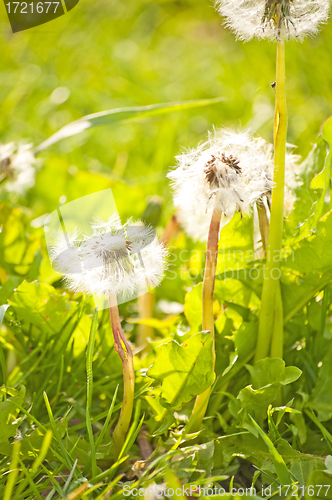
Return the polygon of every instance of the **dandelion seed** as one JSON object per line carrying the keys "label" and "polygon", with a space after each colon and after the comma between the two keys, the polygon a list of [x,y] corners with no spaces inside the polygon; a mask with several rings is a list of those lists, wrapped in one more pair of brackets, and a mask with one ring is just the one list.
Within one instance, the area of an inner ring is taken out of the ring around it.
{"label": "dandelion seed", "polygon": [[152,228],[128,221],[123,227],[118,216],[112,216],[107,222],[99,221],[91,224],[92,235],[81,235],[78,230],[71,235],[55,235],[51,255],[55,268],[64,275],[68,288],[75,292],[89,293],[100,297],[114,295],[121,297],[121,301],[130,300],[136,292],[141,292],[159,284],[164,274],[165,266],[166,250],[159,242]]}
{"label": "dandelion seed", "polygon": [[[253,137],[250,131],[242,132],[235,132],[223,129],[209,135],[208,141],[197,148],[177,157],[178,167],[167,175],[173,183],[174,195],[173,199],[178,212],[178,218],[188,234],[195,239],[206,240],[214,206],[217,202],[223,214],[221,226],[226,225],[233,216],[236,211],[246,214],[250,214],[252,206],[264,197],[270,197],[273,185],[273,146],[267,143],[263,138]],[[289,179],[287,190],[287,197],[290,210],[295,198],[292,189],[296,183],[294,179],[295,166],[299,158],[289,153],[287,157],[287,163]]]}
{"label": "dandelion seed", "polygon": [[6,179],[5,190],[19,194],[24,194],[24,192],[34,186],[35,182],[36,168],[38,163],[32,151],[32,145],[16,145],[13,143],[8,143],[10,144],[0,146],[0,182],[4,182]]}
{"label": "dandelion seed", "polygon": [[329,12],[330,0],[216,0],[216,7],[220,14],[225,17],[225,24],[236,33],[237,37],[242,40],[247,41],[255,37],[265,39],[285,39],[297,37],[302,38],[308,35],[313,35],[317,33],[321,24],[327,21]]}

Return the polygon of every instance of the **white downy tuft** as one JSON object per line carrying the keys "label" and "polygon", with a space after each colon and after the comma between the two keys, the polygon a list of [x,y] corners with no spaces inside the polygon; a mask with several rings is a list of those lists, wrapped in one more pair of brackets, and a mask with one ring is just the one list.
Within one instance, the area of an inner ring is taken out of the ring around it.
{"label": "white downy tuft", "polygon": [[34,156],[32,149],[32,145],[15,145],[15,143],[11,143],[0,146],[0,181],[6,181],[4,185],[6,191],[22,195],[35,184],[36,167],[38,166],[38,161]]}
{"label": "white downy tuft", "polygon": [[330,4],[330,0],[216,0],[216,7],[219,12],[225,19],[226,26],[236,33],[238,39],[246,41],[250,40],[255,37],[263,39],[277,39],[302,38],[309,35],[315,35],[318,31],[321,24],[327,21],[329,13]]}
{"label": "white downy tuft", "polygon": [[144,226],[139,222],[134,223],[129,221],[123,226],[118,216],[114,214],[107,222],[97,221],[91,225],[92,235],[81,235],[78,231],[71,235],[63,234],[55,235],[52,250],[53,267],[64,275],[68,288],[74,292],[88,293],[100,297],[116,294],[119,298],[119,303],[134,298],[135,294],[158,285],[163,277],[166,266],[166,251],[164,247],[158,240],[152,228]]}
{"label": "white downy tuft", "polygon": [[[216,202],[223,214],[221,227],[228,223],[236,211],[246,214],[250,214],[252,206],[264,197],[270,197],[273,185],[273,146],[260,137],[254,137],[250,131],[238,132],[222,129],[210,135],[208,141],[197,148],[177,157],[178,167],[168,174],[174,189],[174,204],[178,211],[178,217],[186,232],[194,239],[206,240],[213,210]],[[294,201],[292,191],[295,169],[294,165],[298,161],[298,157],[287,153],[286,170],[289,178],[287,183],[288,187],[286,192],[289,208]]]}

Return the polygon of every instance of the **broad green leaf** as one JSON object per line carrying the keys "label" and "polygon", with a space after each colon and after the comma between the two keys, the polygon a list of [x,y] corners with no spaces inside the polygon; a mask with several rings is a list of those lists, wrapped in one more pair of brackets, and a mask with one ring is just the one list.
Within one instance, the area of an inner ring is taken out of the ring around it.
{"label": "broad green leaf", "polygon": [[327,352],[322,361],[322,365],[320,369],[319,377],[313,390],[310,396],[309,402],[311,407],[317,414],[320,421],[325,421],[329,420],[332,416],[332,400],[331,396],[332,378],[332,349],[330,346]]}
{"label": "broad green leaf", "polygon": [[279,453],[283,458],[289,469],[299,483],[299,485],[305,485],[308,480],[310,475],[315,469],[323,467],[324,461],[322,457],[310,455],[310,454],[301,453],[293,448],[285,439],[279,439],[274,443]]}
{"label": "broad green leaf", "polygon": [[193,331],[197,331],[202,324],[202,283],[197,284],[186,294],[185,298],[184,309],[184,313],[190,326]]}
{"label": "broad green leaf", "polygon": [[217,276],[228,271],[232,273],[232,278],[238,279],[237,270],[247,267],[253,262],[254,258],[253,235],[253,218],[249,217],[241,217],[240,213],[236,212],[230,222],[222,228],[220,235],[218,256],[217,269]]}
{"label": "broad green leaf", "polygon": [[300,377],[302,373],[300,369],[294,366],[288,367],[285,366],[285,362],[279,358],[266,358],[256,363],[254,366],[248,365],[247,366],[253,381],[253,388],[258,389],[263,388],[278,382],[282,385],[286,385],[296,381]]}
{"label": "broad green leaf", "polygon": [[[278,389],[280,388],[280,384],[276,383],[260,389],[255,389],[250,385],[242,389],[239,393],[237,400],[239,400],[243,409],[248,413],[254,416],[255,419],[262,423],[267,416],[267,409],[270,404],[277,399],[278,395]],[[240,417],[245,419],[245,414],[240,413]],[[249,428],[246,424],[244,428]]]}
{"label": "broad green leaf", "polygon": [[234,341],[239,362],[245,362],[252,353],[254,352],[256,345],[258,330],[258,323],[254,321],[249,322],[244,322],[237,331],[234,336]]}
{"label": "broad green leaf", "polygon": [[320,220],[315,230],[308,236],[304,238],[291,247],[285,247],[286,258],[281,265],[282,273],[281,282],[282,294],[284,305],[284,321],[286,323],[300,310],[322,289],[332,280],[332,212],[330,211]]}
{"label": "broad green leaf", "polygon": [[39,328],[44,334],[60,333],[63,329],[66,320],[77,307],[75,303],[69,301],[66,293],[59,292],[49,285],[37,282],[29,283],[24,281],[17,289],[12,296],[9,303],[14,309],[19,319],[26,324],[29,323]]}
{"label": "broad green leaf", "polygon": [[197,468],[203,470],[205,473],[205,477],[210,477],[211,473],[214,466],[214,449],[215,451],[214,441],[210,441],[200,445],[197,454]]}
{"label": "broad green leaf", "polygon": [[254,416],[255,419],[262,421],[266,418],[268,406],[278,398],[280,386],[292,383],[300,377],[302,371],[296,367],[285,367],[285,362],[279,358],[266,358],[253,365],[245,365],[250,372],[253,384],[246,387],[240,391],[237,399],[241,402],[241,406],[248,413]]}
{"label": "broad green leaf", "polygon": [[4,443],[11,437],[15,436],[17,429],[20,424],[16,419],[17,411],[17,406],[13,402],[13,400],[22,405],[24,401],[26,392],[25,387],[22,387],[19,394],[17,396],[11,397],[0,403],[0,442]]}
{"label": "broad green leaf", "polygon": [[313,189],[318,186],[323,189],[323,190],[317,202],[314,206],[314,209],[312,214],[304,224],[301,230],[301,234],[303,234],[303,230],[305,227],[308,231],[316,226],[319,220],[323,214],[324,206],[326,195],[330,187],[331,171],[332,149],[332,117],[326,121],[323,127],[322,132],[322,136],[324,140],[328,143],[329,147],[329,152],[326,158],[325,162],[324,169],[321,173],[321,176],[313,180],[311,187]]}
{"label": "broad green leaf", "polygon": [[208,388],[214,382],[214,374],[212,368],[212,336],[207,332],[201,332],[194,335],[180,346],[176,341],[172,341],[157,348],[158,355],[152,366],[147,373],[148,376],[161,382],[161,395],[167,407],[171,407],[173,410],[180,409],[183,405]]}
{"label": "broad green leaf", "polygon": [[307,484],[306,485],[304,498],[306,500],[313,499],[319,499],[332,500],[332,479],[325,471],[321,470],[315,470],[310,476]]}
{"label": "broad green leaf", "polygon": [[26,390],[24,386],[23,385],[19,392],[17,391],[15,396],[10,397],[0,403],[0,422],[8,423],[8,418],[9,420],[10,415],[15,416],[17,413],[17,406],[12,402],[15,401],[22,406],[23,403],[25,398]]}
{"label": "broad green leaf", "polygon": [[216,98],[212,99],[207,99],[191,101],[170,103],[164,103],[145,106],[122,108],[114,109],[88,115],[65,126],[41,144],[35,150],[36,154],[48,148],[58,142],[69,137],[79,134],[92,127],[104,125],[113,125],[135,119],[139,119],[171,113],[179,111],[218,103],[224,100],[224,98]]}
{"label": "broad green leaf", "polygon": [[[331,148],[332,142],[332,116],[325,123],[322,129],[322,134],[318,137],[317,142],[302,165],[301,181],[301,186],[295,191],[298,199],[295,204],[295,208],[290,217],[290,223],[286,224],[286,229],[288,233],[291,226],[298,231],[288,240],[294,243],[309,235],[311,230],[316,226],[319,220],[328,209],[325,201],[327,193],[330,188],[331,166],[332,152]],[[315,190],[322,190],[319,194]],[[316,173],[316,177],[311,177]]]}

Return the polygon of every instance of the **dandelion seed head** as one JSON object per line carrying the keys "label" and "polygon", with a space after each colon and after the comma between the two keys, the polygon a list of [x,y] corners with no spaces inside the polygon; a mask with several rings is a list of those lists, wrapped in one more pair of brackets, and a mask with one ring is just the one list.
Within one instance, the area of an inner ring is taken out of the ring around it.
{"label": "dandelion seed head", "polygon": [[[171,180],[174,191],[173,202],[178,211],[178,217],[186,232],[194,239],[206,240],[213,210],[216,202],[223,215],[221,222],[221,227],[227,224],[236,211],[250,215],[253,205],[264,197],[270,197],[273,185],[273,146],[260,137],[254,137],[250,131],[238,132],[222,129],[210,135],[208,141],[194,150],[189,151],[177,157],[178,166],[167,175]],[[289,154],[287,158],[287,170],[294,170],[296,156]],[[291,181],[288,187],[291,193]],[[294,199],[288,203],[291,205]]]}
{"label": "dandelion seed head", "polygon": [[34,186],[35,182],[36,169],[39,163],[34,156],[32,149],[32,145],[15,145],[15,143],[11,143],[0,146],[0,181],[6,180],[5,189],[9,192],[13,192],[21,195],[27,190]]}
{"label": "dandelion seed head", "polygon": [[[134,294],[158,285],[163,277],[166,266],[166,250],[159,242],[155,234],[151,228],[140,225],[132,226],[129,220],[123,227],[118,216],[113,216],[106,222],[99,220],[90,225],[92,234],[83,236],[78,232],[69,236],[62,235],[55,240],[51,254],[61,272],[64,276],[68,288],[75,293],[87,293],[100,297],[114,294],[120,297],[120,301],[130,300]],[[129,235],[135,244],[128,240]]]}
{"label": "dandelion seed head", "polygon": [[309,35],[313,35],[317,33],[321,24],[325,22],[328,18],[330,5],[330,0],[216,0],[216,7],[219,12],[225,19],[225,23],[231,30],[235,32],[238,38],[242,40],[247,41],[255,37],[263,39],[277,39],[302,38]]}

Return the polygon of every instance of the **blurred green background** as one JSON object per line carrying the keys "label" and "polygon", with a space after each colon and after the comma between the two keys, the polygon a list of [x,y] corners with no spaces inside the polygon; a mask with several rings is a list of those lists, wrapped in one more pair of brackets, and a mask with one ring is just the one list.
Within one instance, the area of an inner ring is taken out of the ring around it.
{"label": "blurred green background", "polygon": [[[42,154],[43,166],[38,175],[36,186],[29,194],[27,204],[31,220],[55,209],[57,205],[101,189],[112,187],[121,218],[142,216],[148,196],[156,194],[164,197],[163,224],[172,211],[170,186],[165,176],[175,157],[183,148],[194,146],[204,139],[213,126],[250,127],[272,142],[274,91],[271,86],[275,78],[275,43],[253,41],[245,44],[236,41],[234,35],[224,28],[212,2],[192,0],[81,0],[77,7],[63,17],[37,28],[15,34],[11,32],[4,5],[0,6],[1,67],[0,82],[1,117],[0,124],[1,143],[23,140],[37,144],[66,124],[87,114],[121,106],[145,105],[154,103],[225,96],[225,101],[217,105],[113,127],[100,127],[57,144]],[[332,114],[332,55],[330,49],[331,24],[328,24],[317,38],[307,39],[302,43],[295,41],[287,43],[287,84],[289,104],[289,142],[297,145],[299,154],[306,156],[319,131],[322,122]]]}

